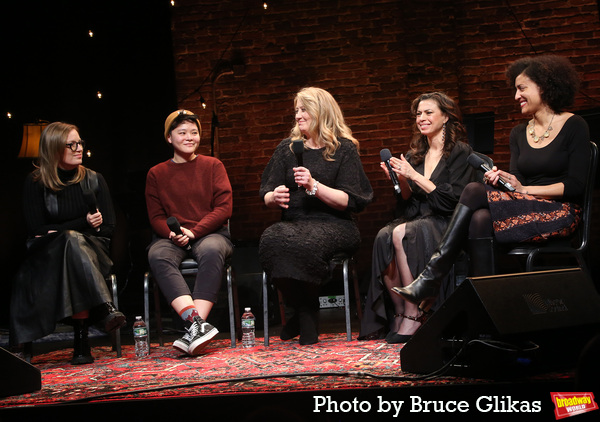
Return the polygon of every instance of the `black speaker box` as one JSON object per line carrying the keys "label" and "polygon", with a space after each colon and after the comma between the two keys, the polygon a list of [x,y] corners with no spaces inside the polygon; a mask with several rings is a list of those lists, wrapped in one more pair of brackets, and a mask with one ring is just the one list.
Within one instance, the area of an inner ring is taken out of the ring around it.
{"label": "black speaker box", "polygon": [[39,369],[35,367],[4,349],[0,347],[0,372],[2,380],[0,383],[0,397],[5,397],[33,392],[41,389],[41,373]]}
{"label": "black speaker box", "polygon": [[570,269],[467,278],[428,320],[419,329],[400,351],[402,371],[423,374],[430,374],[442,369],[449,375],[477,377],[504,377],[555,369],[573,367],[583,347],[597,332],[600,325],[600,297],[591,280],[584,271],[578,269]]}

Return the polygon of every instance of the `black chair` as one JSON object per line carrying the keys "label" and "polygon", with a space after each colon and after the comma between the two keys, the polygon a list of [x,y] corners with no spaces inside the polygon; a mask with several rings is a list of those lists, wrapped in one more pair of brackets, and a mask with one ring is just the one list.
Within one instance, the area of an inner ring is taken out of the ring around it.
{"label": "black chair", "polygon": [[[360,299],[360,295],[358,281],[352,256],[345,253],[337,253],[330,261],[330,268],[332,272],[337,267],[342,266],[342,270],[344,290],[344,302],[347,340],[351,342],[352,336],[350,306],[349,281],[350,272],[352,272],[356,305],[359,320],[362,319],[362,311]],[[269,318],[268,295],[268,277],[263,270],[263,306],[264,328],[264,345],[269,346],[269,329],[268,324]],[[279,292],[279,301],[282,324],[285,324],[284,304]]]}
{"label": "black chair", "polygon": [[527,272],[535,270],[563,268],[566,266],[552,265],[547,264],[542,266],[535,265],[535,258],[544,255],[569,255],[575,258],[579,266],[589,274],[588,268],[586,264],[586,259],[590,240],[592,208],[593,202],[593,193],[598,162],[598,147],[594,142],[590,142],[591,153],[590,158],[590,163],[582,205],[582,221],[577,232],[569,238],[559,239],[550,239],[542,244],[538,243],[520,244],[507,252],[512,256],[526,256],[526,262],[525,268]]}
{"label": "black chair", "polygon": [[[238,303],[238,297],[230,259],[225,261],[225,275],[227,287],[229,314],[229,321],[231,337],[231,347],[236,348],[236,331],[241,339],[241,322]],[[154,279],[153,285],[153,289],[155,309],[155,315],[160,346],[164,346],[162,319],[160,303],[160,290],[158,285]],[[150,329],[149,300],[150,280],[152,277],[150,272],[146,272],[144,276],[144,314],[149,336],[148,341],[150,345]],[[191,276],[195,277],[198,271],[198,266],[194,259],[189,258],[182,261],[179,269],[184,277]]]}
{"label": "black chair", "polygon": [[[111,332],[112,345],[112,349],[117,352],[117,357],[121,357],[122,355],[121,338],[120,333],[121,329],[119,328]],[[115,274],[110,274],[109,278],[110,282],[110,286],[112,293],[113,303],[115,308],[119,309],[118,296],[118,292],[117,285],[118,287],[117,278]]]}

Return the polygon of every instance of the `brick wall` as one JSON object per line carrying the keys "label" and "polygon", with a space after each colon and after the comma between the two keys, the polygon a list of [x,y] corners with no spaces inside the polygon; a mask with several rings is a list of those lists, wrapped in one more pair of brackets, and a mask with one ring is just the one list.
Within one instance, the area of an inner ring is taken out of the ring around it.
{"label": "brick wall", "polygon": [[[375,190],[375,200],[358,218],[364,244],[360,254],[368,266],[373,236],[392,217],[392,188],[379,169],[379,150],[388,147],[395,155],[407,151],[413,121],[409,111],[410,101],[423,91],[444,90],[458,101],[464,114],[495,112],[493,157],[500,167],[507,167],[509,130],[523,119],[503,76],[507,63],[526,55],[552,53],[568,56],[581,72],[584,82],[573,112],[597,107],[600,95],[600,26],[597,1],[588,0],[537,1],[513,0],[504,2],[463,0],[426,2],[389,0],[299,1],[269,1],[266,11],[261,2],[242,0],[178,0],[172,10],[172,32],[177,91],[179,106],[199,112],[203,125],[203,153],[210,154],[211,118],[215,108],[220,125],[215,131],[215,153],[226,165],[234,191],[233,237],[239,241],[257,241],[264,229],[279,218],[279,212],[266,209],[258,197],[261,174],[276,145],[288,134],[293,122],[293,96],[301,87],[313,85],[329,90],[338,101],[352,130],[361,143],[361,154],[365,170]],[[207,109],[201,109],[200,98],[206,99]]]}

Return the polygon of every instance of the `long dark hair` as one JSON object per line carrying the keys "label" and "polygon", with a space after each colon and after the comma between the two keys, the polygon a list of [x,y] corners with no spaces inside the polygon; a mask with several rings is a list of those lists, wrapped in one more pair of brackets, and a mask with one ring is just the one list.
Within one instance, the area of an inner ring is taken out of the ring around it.
{"label": "long dark hair", "polygon": [[[447,158],[450,154],[456,142],[464,142],[467,137],[466,130],[462,122],[462,116],[458,106],[449,96],[442,92],[432,92],[422,94],[413,100],[411,107],[411,114],[416,117],[417,110],[420,103],[425,100],[434,100],[440,109],[448,118],[445,127],[443,153],[443,157]],[[414,127],[414,135],[410,144],[410,148],[412,159],[412,164],[417,165],[423,162],[426,154],[429,148],[429,144],[426,136],[421,134],[415,122]]]}

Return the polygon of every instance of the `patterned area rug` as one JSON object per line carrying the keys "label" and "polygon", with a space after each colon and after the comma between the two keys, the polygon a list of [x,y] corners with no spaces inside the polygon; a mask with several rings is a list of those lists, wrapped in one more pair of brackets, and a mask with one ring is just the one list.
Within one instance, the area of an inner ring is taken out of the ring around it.
{"label": "patterned area rug", "polygon": [[405,385],[484,383],[489,381],[447,377],[425,382],[415,375],[401,373],[399,345],[390,345],[382,341],[346,341],[343,334],[321,335],[319,344],[299,347],[297,341],[282,342],[274,337],[267,349],[258,339],[255,348],[229,348],[229,340],[218,340],[209,344],[202,355],[195,357],[182,356],[167,343],[164,348],[152,343],[150,357],[139,359],[135,358],[133,346],[123,345],[123,356],[117,359],[109,347],[96,347],[91,350],[96,360],[92,365],[73,366],[69,364],[72,351],[68,349],[55,351],[34,357],[32,363],[42,371],[42,391],[0,399],[0,407],[34,406],[50,404],[125,400],[144,398],[164,398],[249,393],[292,392],[313,390],[399,387]]}

